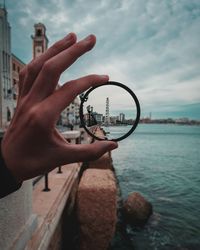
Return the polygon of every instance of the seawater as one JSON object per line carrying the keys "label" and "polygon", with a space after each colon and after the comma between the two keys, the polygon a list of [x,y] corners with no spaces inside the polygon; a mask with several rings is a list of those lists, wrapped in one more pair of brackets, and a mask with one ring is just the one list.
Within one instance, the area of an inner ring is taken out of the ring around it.
{"label": "seawater", "polygon": [[[113,161],[120,187],[122,199],[124,199],[132,192],[138,191],[152,203],[154,212],[148,223],[142,228],[138,228],[124,224],[123,219],[119,214],[119,220],[115,236],[112,242],[111,250],[129,250],[133,249],[138,250],[165,250],[169,249],[190,250],[200,250],[200,126],[161,125],[153,124],[139,124],[136,130],[133,134],[123,141],[119,142],[119,148],[112,152]],[[118,128],[113,127],[121,136],[123,133],[123,127]]]}

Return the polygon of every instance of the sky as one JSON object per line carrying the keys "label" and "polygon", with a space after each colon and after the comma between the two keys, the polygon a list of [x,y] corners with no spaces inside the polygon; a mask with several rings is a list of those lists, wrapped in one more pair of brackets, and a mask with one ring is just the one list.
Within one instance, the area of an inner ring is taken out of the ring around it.
{"label": "sky", "polygon": [[152,118],[171,118],[187,117],[200,120],[200,4],[200,0],[75,0],[6,0],[6,5],[9,21],[12,28],[12,52],[27,64],[32,58],[32,41],[30,37],[34,30],[34,24],[40,22],[45,24],[50,45],[72,31],[76,33],[79,40],[91,33],[95,34],[97,38],[97,43],[94,49],[82,57],[61,76],[60,83],[91,73],[108,74],[111,80],[121,82],[131,88],[137,96],[140,102],[143,117],[148,116],[151,111]]}
{"label": "sky", "polygon": [[86,114],[88,113],[87,108],[88,106],[93,107],[93,111],[94,111],[100,114],[105,115],[106,111],[106,103],[108,103],[109,107],[108,106],[110,116],[118,116],[119,118],[120,113],[124,113],[126,119],[131,119],[136,120],[137,110],[136,104],[132,96],[124,89],[118,86],[114,85],[104,85],[96,88],[87,95],[87,92],[86,95],[87,97],[85,103],[84,101],[83,109],[83,113]]}

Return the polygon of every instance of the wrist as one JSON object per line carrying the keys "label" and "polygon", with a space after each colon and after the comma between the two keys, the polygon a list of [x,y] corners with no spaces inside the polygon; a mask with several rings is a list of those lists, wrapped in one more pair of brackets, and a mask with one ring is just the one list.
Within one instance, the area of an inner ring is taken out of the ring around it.
{"label": "wrist", "polygon": [[22,182],[17,181],[15,178],[15,177],[8,167],[7,167],[2,154],[2,150],[1,149],[0,156],[0,198],[2,198],[11,193],[14,192],[20,188],[22,184]]}

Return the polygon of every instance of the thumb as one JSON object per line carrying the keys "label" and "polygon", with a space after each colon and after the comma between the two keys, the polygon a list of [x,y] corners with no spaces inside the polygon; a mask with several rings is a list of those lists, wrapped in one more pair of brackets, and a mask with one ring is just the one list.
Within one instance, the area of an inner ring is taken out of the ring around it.
{"label": "thumb", "polygon": [[[116,142],[112,141],[100,141],[102,142],[97,142],[90,144],[86,144],[70,145],[71,150],[71,162],[79,162],[90,161],[95,160],[99,158],[104,154],[109,151],[116,149],[118,146],[118,144]],[[69,148],[68,149],[69,151]],[[68,159],[69,161],[69,158]]]}

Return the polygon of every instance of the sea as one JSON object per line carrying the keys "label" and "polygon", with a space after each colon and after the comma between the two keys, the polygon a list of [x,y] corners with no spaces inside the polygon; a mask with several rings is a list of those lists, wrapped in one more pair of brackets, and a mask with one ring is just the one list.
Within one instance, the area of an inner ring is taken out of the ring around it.
{"label": "sea", "polygon": [[[159,124],[139,124],[135,132],[127,138],[119,143],[119,149],[112,151],[113,162],[119,184],[120,192],[120,197],[118,207],[118,220],[116,232],[111,245],[111,250],[200,250],[200,126],[196,126]],[[123,202],[131,192],[140,192],[153,206],[153,214],[146,225],[140,228],[130,225],[125,222],[121,213],[121,207]],[[117,128],[113,127],[115,134],[123,135],[123,131],[128,129],[123,127]]]}

